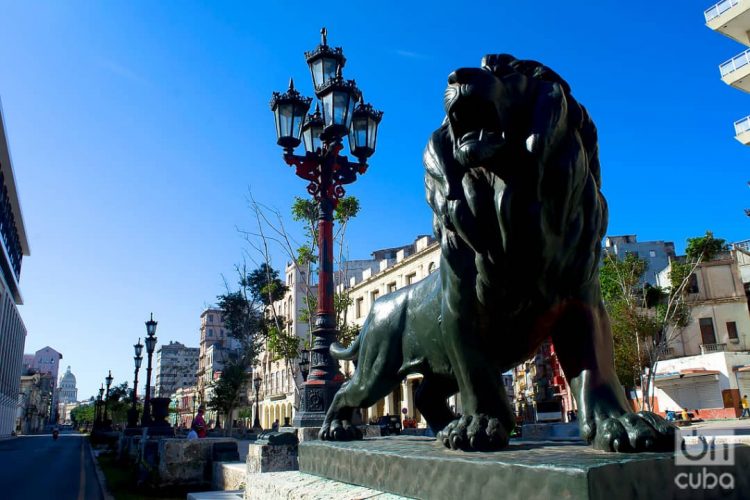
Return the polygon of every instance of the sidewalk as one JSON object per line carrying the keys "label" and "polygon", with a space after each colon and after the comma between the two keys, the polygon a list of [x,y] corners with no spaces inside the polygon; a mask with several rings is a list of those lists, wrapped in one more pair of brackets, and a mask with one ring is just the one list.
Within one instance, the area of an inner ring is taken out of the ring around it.
{"label": "sidewalk", "polygon": [[727,419],[723,420],[710,420],[702,422],[695,422],[688,426],[682,427],[680,429],[683,434],[691,435],[693,431],[699,430],[703,432],[720,431],[730,431],[736,435],[750,435],[750,419]]}

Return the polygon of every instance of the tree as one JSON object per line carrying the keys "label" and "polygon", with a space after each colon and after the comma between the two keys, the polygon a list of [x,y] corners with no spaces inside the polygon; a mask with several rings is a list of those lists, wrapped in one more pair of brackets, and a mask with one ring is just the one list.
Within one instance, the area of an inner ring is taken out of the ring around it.
{"label": "tree", "polygon": [[730,251],[725,239],[714,238],[712,231],[706,231],[705,235],[701,237],[687,238],[686,255],[687,259],[694,262],[700,260],[706,261],[711,260],[719,253]]}
{"label": "tree", "polygon": [[227,360],[220,378],[213,386],[214,395],[207,405],[225,415],[229,421],[225,428],[226,435],[231,435],[231,414],[241,400],[251,368],[256,362],[262,348],[274,331],[281,331],[285,319],[274,313],[267,315],[266,311],[269,306],[283,297],[287,290],[286,285],[279,279],[278,272],[265,263],[261,263],[255,270],[248,271],[246,265],[237,268],[238,276],[238,288],[217,297],[218,305],[222,312],[225,327],[230,337],[238,340],[239,348],[235,355]]}
{"label": "tree", "polygon": [[248,367],[236,362],[230,362],[224,368],[219,379],[212,384],[213,392],[213,396],[207,405],[211,409],[225,416],[224,428],[226,436],[231,436],[232,432],[232,415],[235,408],[240,404],[246,381],[248,377]]}
{"label": "tree", "polygon": [[87,423],[92,424],[95,419],[95,406],[92,402],[88,404],[83,404],[78,406],[71,411],[71,420],[76,427],[81,427]]}
{"label": "tree", "polygon": [[[319,214],[319,207],[315,200],[295,197],[291,207],[292,220],[302,225],[302,244],[287,231],[284,218],[279,211],[258,203],[250,192],[249,204],[255,218],[256,228],[251,231],[243,231],[246,241],[257,256],[270,267],[271,263],[271,245],[277,246],[291,261],[302,281],[297,284],[303,291],[302,307],[298,308],[299,314],[296,321],[307,323],[310,334],[301,342],[294,331],[289,328],[290,322],[279,315],[272,300],[267,305],[267,310],[273,320],[268,326],[265,339],[267,348],[275,360],[283,359],[293,379],[297,379],[299,367],[297,361],[300,355],[300,347],[311,347],[317,305],[316,280],[318,259],[317,255]],[[342,283],[347,275],[346,263],[347,253],[345,234],[349,223],[357,214],[360,208],[358,200],[353,197],[343,197],[338,202],[333,216],[338,228],[334,236],[337,262],[333,263],[340,274],[336,275]],[[346,291],[337,293],[334,299],[337,323],[341,332],[339,341],[347,345],[359,330],[346,324],[346,309],[351,302]],[[295,391],[299,390],[295,383]]]}
{"label": "tree", "polygon": [[600,281],[603,300],[609,316],[613,335],[615,367],[619,379],[628,389],[639,385],[644,362],[642,348],[644,340],[654,334],[656,326],[652,315],[648,313],[645,302],[644,288],[640,286],[640,281],[646,270],[646,262],[632,254],[627,254],[624,259],[618,259],[614,254],[606,253],[600,271]]}

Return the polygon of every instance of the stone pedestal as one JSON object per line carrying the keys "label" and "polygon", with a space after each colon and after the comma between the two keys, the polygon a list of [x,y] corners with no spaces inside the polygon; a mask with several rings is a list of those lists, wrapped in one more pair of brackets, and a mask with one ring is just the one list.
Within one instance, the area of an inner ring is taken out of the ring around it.
{"label": "stone pedestal", "polygon": [[[431,438],[398,436],[339,443],[310,440],[299,445],[299,472],[411,498],[436,500],[504,498],[541,499],[600,499],[604,500],[670,498],[750,498],[750,447],[738,446],[734,449],[734,465],[685,466],[677,464],[673,453],[618,454],[601,452],[582,444],[540,443],[513,442],[507,450],[490,453],[469,453],[449,450]],[[689,487],[690,474],[697,476],[713,475],[717,478],[724,474],[732,475],[733,489],[727,490],[716,484],[710,489],[711,480],[697,488]]]}
{"label": "stone pedestal", "polygon": [[254,443],[249,444],[246,462],[248,475],[262,473],[286,471],[296,471],[298,468],[298,445],[299,441],[294,433],[271,433],[260,438]]}

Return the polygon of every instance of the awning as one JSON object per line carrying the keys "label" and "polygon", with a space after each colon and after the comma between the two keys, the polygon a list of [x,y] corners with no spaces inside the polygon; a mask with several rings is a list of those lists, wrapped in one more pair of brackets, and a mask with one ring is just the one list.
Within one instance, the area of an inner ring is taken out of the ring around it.
{"label": "awning", "polygon": [[717,376],[720,372],[716,370],[694,369],[685,369],[678,372],[669,372],[655,375],[655,383],[673,381],[688,378],[711,376]]}

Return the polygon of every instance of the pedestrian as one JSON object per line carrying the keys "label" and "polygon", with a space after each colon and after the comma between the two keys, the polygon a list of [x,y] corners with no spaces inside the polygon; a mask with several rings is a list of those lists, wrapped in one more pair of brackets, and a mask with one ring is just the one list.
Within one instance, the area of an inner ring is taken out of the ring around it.
{"label": "pedestrian", "polygon": [[191,428],[187,435],[187,439],[189,440],[193,440],[198,439],[198,435],[194,424]]}
{"label": "pedestrian", "polygon": [[743,409],[740,418],[750,417],[750,402],[748,401],[748,397],[745,393],[742,398],[742,407]]}
{"label": "pedestrian", "polygon": [[272,427],[272,431],[274,432],[278,432],[279,426],[279,420],[277,419],[273,422]]}
{"label": "pedestrian", "polygon": [[195,428],[198,438],[205,438],[207,434],[207,428],[204,416],[205,411],[205,407],[202,403],[198,408],[198,412],[193,422],[193,427]]}

